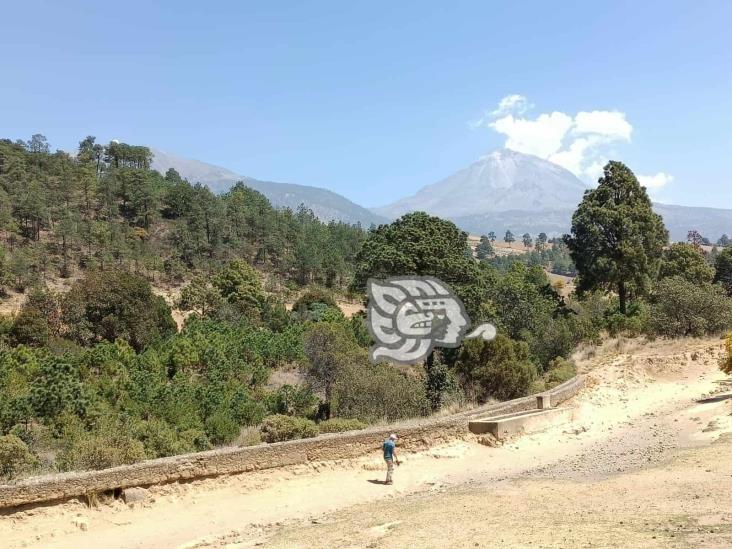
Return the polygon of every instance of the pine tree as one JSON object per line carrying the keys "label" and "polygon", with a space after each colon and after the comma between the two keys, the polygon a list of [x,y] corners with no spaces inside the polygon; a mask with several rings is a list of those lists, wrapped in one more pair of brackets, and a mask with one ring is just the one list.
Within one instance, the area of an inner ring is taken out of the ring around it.
{"label": "pine tree", "polygon": [[646,192],[630,169],[620,162],[611,161],[605,167],[597,188],[586,191],[583,200],[573,215],[571,235],[565,237],[570,253],[579,273],[578,291],[583,292],[597,289],[614,290],[618,293],[621,313],[626,314],[629,295],[641,295],[647,290],[652,280],[656,278],[663,248],[668,241],[668,233],[660,216],[653,212],[651,202]]}

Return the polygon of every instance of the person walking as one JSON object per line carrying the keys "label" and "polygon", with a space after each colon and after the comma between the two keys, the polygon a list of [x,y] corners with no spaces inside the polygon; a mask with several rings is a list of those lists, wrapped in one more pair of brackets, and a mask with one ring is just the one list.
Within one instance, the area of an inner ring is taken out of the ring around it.
{"label": "person walking", "polygon": [[393,433],[383,442],[383,450],[384,458],[387,468],[387,472],[385,484],[390,485],[394,483],[392,477],[395,463],[400,466],[400,462],[397,457],[396,452],[396,445],[397,435]]}

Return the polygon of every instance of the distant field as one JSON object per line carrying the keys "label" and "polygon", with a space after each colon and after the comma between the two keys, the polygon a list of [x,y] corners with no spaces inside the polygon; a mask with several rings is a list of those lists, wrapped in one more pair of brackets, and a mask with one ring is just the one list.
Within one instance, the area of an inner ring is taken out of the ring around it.
{"label": "distant field", "polygon": [[[533,244],[529,247],[525,247],[519,236],[516,236],[517,240],[513,243],[509,244],[500,239],[498,239],[491,243],[497,256],[519,255],[535,250],[535,245]],[[469,235],[468,238],[469,243],[474,252],[480,241],[480,236],[473,235]],[[546,247],[551,249],[553,245],[547,242]]]}
{"label": "distant field", "polygon": [[[536,246],[526,247],[519,241],[510,244],[498,239],[492,243],[496,256],[503,257],[513,255],[521,255],[534,250]],[[556,287],[561,296],[569,296],[574,290],[575,286],[573,277],[551,273],[547,271],[547,275],[552,285]],[[471,235],[467,238],[474,254],[476,247],[480,241],[480,236]],[[551,249],[554,245],[548,242],[546,245],[547,249]]]}
{"label": "distant field", "polygon": [[[559,294],[565,297],[569,296],[575,289],[574,278],[568,276],[547,272],[547,276],[550,282],[557,290]],[[557,283],[561,283],[558,288]]]}

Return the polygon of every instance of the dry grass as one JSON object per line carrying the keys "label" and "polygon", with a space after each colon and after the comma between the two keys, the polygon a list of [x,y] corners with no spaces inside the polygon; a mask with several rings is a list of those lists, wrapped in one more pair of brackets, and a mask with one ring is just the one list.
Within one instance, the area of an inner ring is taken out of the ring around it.
{"label": "dry grass", "polygon": [[[521,235],[515,235],[516,241],[510,244],[507,243],[502,240],[502,235],[497,235],[499,238],[495,241],[491,243],[495,251],[496,255],[502,255],[523,254],[535,250],[535,240],[530,247],[525,247],[521,239]],[[468,235],[468,241],[472,249],[475,250],[475,247],[480,243],[480,235]],[[551,249],[554,245],[550,243],[546,243],[544,248]],[[532,238],[536,237],[532,234]]]}
{"label": "dry grass", "polygon": [[235,440],[234,445],[239,447],[254,446],[262,443],[261,433],[258,427],[250,426],[248,427],[242,427],[240,431],[239,437]]}
{"label": "dry grass", "polygon": [[266,388],[270,390],[275,390],[285,385],[292,385],[292,386],[301,384],[305,382],[305,376],[299,368],[295,366],[292,367],[273,370],[270,375],[267,383]]}
{"label": "dry grass", "polygon": [[585,374],[599,368],[625,361],[630,359],[660,364],[667,362],[672,363],[689,360],[695,360],[708,357],[711,348],[718,348],[721,340],[717,337],[665,339],[663,338],[649,339],[645,337],[619,337],[605,337],[600,345],[593,345],[584,343],[577,347],[571,358],[576,364],[578,373]]}

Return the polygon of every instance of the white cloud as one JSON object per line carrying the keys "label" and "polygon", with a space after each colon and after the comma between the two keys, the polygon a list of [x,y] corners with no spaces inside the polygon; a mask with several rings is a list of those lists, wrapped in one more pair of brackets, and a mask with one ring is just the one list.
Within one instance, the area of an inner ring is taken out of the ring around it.
{"label": "white cloud", "polygon": [[525,96],[518,94],[510,94],[501,99],[496,109],[489,111],[486,110],[478,119],[468,122],[470,129],[477,129],[481,127],[490,127],[492,121],[501,116],[509,114],[522,114],[534,107],[530,104]]}
{"label": "white cloud", "polygon": [[586,156],[591,149],[599,144],[603,140],[597,136],[575,138],[565,150],[559,150],[546,158],[552,162],[561,166],[576,174],[581,174],[587,170],[587,166],[583,166]]}
{"label": "white cloud", "polygon": [[604,166],[607,164],[608,160],[607,158],[603,158],[595,161],[590,164],[586,167],[584,171],[588,178],[594,182],[604,175]]}
{"label": "white cloud", "polygon": [[512,94],[504,97],[499,103],[498,108],[491,112],[492,115],[497,116],[504,115],[510,113],[515,113],[522,114],[533,107],[528,101],[525,96],[517,94]]}
{"label": "white cloud", "polygon": [[578,134],[595,134],[604,136],[610,139],[617,139],[626,141],[630,141],[631,134],[633,129],[631,124],[627,121],[625,113],[614,111],[592,111],[590,112],[578,112],[575,118],[575,125],[573,129],[573,133]]}
{"label": "white cloud", "polygon": [[589,176],[587,169],[596,162],[605,148],[615,142],[622,141],[629,141],[632,130],[623,113],[612,111],[579,112],[574,116],[558,111],[545,113],[533,118],[509,114],[494,119],[488,126],[506,136],[505,147],[516,151],[535,155],[561,165],[579,176]]}
{"label": "white cloud", "polygon": [[638,175],[637,178],[641,185],[650,190],[655,190],[663,188],[674,180],[672,175],[663,172],[659,172],[654,175]]}
{"label": "white cloud", "polygon": [[516,118],[509,114],[490,123],[490,127],[507,136],[506,148],[546,158],[555,153],[561,148],[563,139],[572,126],[572,117],[560,112],[554,112],[550,114],[542,114],[535,119]]}
{"label": "white cloud", "polygon": [[[573,115],[558,111],[540,114],[534,117],[526,114],[533,106],[524,95],[513,94],[502,98],[495,110],[485,112],[480,119],[470,123],[471,128],[488,127],[505,136],[505,148],[541,157],[564,167],[579,177],[596,181],[601,176],[611,149],[616,143],[630,143],[633,127],[623,112],[604,110],[581,111]],[[670,175],[660,172],[654,176],[645,176],[645,184],[649,189],[663,187],[673,179]]]}

